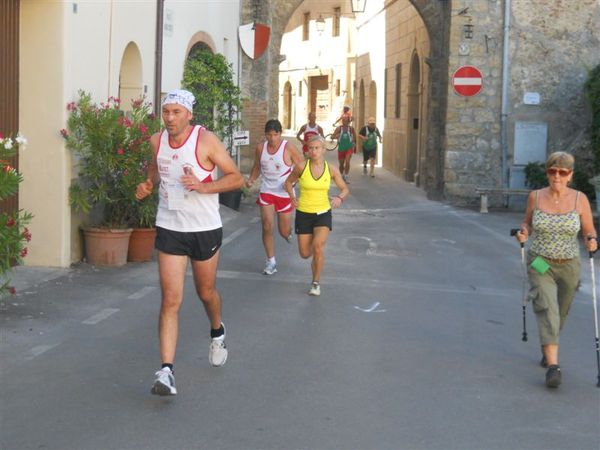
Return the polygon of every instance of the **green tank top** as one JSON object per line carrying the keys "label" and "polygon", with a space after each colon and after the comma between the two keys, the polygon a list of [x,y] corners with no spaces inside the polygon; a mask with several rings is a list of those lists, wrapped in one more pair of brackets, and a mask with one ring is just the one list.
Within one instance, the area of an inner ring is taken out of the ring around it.
{"label": "green tank top", "polygon": [[367,139],[363,144],[363,148],[367,150],[375,150],[377,147],[377,136],[375,128],[372,132],[368,127],[366,130],[367,137],[366,135]]}
{"label": "green tank top", "polygon": [[341,131],[338,141],[338,150],[341,151],[345,151],[351,149],[353,146],[352,139],[352,135],[349,128],[346,129],[342,128]]}

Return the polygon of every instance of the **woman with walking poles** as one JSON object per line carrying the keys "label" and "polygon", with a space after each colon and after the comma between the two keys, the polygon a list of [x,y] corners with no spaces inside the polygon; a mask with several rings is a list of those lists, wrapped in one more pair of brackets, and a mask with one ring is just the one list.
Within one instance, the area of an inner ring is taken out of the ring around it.
{"label": "woman with walking poles", "polygon": [[[298,236],[298,246],[300,256],[305,259],[312,257],[312,282],[308,295],[317,296],[321,295],[320,277],[324,262],[324,250],[329,233],[332,229],[332,209],[340,207],[349,194],[349,190],[346,185],[339,170],[335,167],[329,165],[325,159],[325,149],[324,140],[321,136],[317,135],[310,138],[308,142],[308,159],[302,164],[296,165],[284,184],[284,188],[290,196],[293,204],[296,209],[295,231]],[[329,200],[330,180],[334,181],[340,192]],[[294,193],[294,185],[298,182],[300,189],[300,195],[298,199]]]}
{"label": "woman with walking poles", "polygon": [[564,152],[554,152],[548,158],[545,165],[549,186],[538,190],[533,191],[529,194],[525,217],[515,238],[521,243],[525,243],[529,236],[533,237],[528,253],[527,264],[527,272],[530,284],[529,298],[532,302],[537,321],[542,354],[540,365],[547,369],[545,381],[547,387],[556,388],[561,384],[561,369],[559,363],[559,335],[564,325],[580,279],[580,259],[577,235],[581,231],[585,245],[590,255],[597,250],[597,237],[590,204],[585,194],[569,187],[573,176],[574,162],[573,156]]}

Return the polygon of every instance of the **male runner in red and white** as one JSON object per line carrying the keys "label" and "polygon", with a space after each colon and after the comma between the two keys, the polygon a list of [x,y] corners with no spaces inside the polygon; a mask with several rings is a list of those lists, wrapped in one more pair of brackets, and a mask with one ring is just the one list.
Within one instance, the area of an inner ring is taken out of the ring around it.
{"label": "male runner in red and white", "polygon": [[265,126],[265,135],[266,141],[260,143],[256,148],[254,164],[245,185],[250,188],[258,177],[262,175],[262,180],[259,197],[256,203],[260,206],[262,223],[262,238],[267,258],[263,274],[271,275],[277,272],[273,236],[274,216],[277,212],[279,233],[289,243],[291,239],[291,228],[292,224],[291,215],[293,208],[289,194],[284,190],[283,185],[286,179],[291,172],[293,165],[303,164],[304,160],[294,145],[287,141],[282,139],[282,125],[277,119],[270,119]]}
{"label": "male runner in red and white", "polygon": [[[305,158],[307,157],[308,147],[307,143],[312,136],[319,135],[324,138],[324,133],[322,127],[316,123],[316,115],[314,112],[310,112],[308,116],[308,123],[303,125],[299,130],[295,138],[304,143],[302,148]],[[301,134],[303,136],[301,139]]]}
{"label": "male runner in red and white", "polygon": [[[218,193],[238,189],[245,181],[224,146],[214,134],[203,127],[191,125],[193,106],[195,99],[192,93],[178,89],[169,93],[162,102],[162,114],[165,130],[152,136],[149,142],[153,152],[153,160],[148,170],[147,179],[136,187],[136,197],[139,201],[151,194],[158,182],[159,200],[156,222],[157,233],[155,246],[158,251],[158,268],[161,291],[161,304],[159,320],[159,342],[162,367],[155,373],[156,378],[151,393],[157,395],[175,395],[177,391],[173,374],[173,368],[178,335],[178,316],[183,300],[185,276],[190,259],[195,289],[203,304],[210,323],[209,362],[214,366],[221,366],[225,363],[228,353],[225,343],[225,329],[221,319],[221,298],[216,287],[216,276],[222,238],[222,224],[219,212]],[[222,174],[217,180],[217,170]]]}

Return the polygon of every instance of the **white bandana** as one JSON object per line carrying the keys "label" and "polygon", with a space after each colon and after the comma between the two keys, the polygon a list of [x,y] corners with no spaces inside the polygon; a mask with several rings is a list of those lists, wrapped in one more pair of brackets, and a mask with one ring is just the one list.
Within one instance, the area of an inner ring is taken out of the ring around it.
{"label": "white bandana", "polygon": [[195,102],[195,98],[193,94],[189,91],[180,89],[176,89],[168,93],[162,102],[163,106],[167,104],[178,104],[184,106],[188,111],[193,112],[193,106]]}

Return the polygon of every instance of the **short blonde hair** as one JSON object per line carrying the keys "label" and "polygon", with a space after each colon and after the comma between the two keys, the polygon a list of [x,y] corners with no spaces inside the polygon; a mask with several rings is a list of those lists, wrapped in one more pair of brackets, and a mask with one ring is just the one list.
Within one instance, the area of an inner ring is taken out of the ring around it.
{"label": "short blonde hair", "polygon": [[324,148],[325,142],[325,141],[323,137],[321,135],[317,134],[310,137],[307,142],[307,145],[315,141],[319,141]]}
{"label": "short blonde hair", "polygon": [[573,156],[567,152],[558,151],[550,154],[546,162],[546,168],[556,167],[561,168],[570,169],[568,170],[573,170],[575,161]]}

